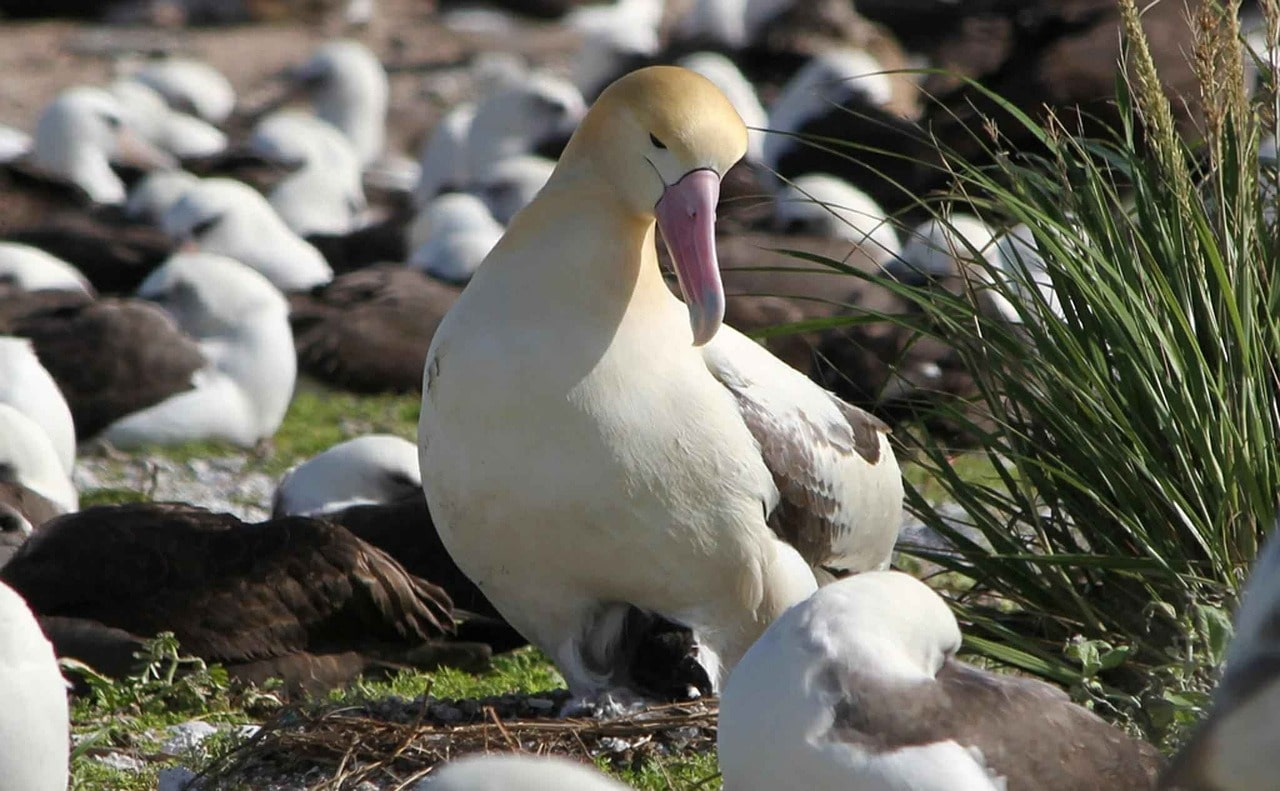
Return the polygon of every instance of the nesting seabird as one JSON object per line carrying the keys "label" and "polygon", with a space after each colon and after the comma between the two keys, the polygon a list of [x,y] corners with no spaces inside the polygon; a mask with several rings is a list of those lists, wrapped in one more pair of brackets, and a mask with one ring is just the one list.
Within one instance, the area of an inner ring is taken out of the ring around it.
{"label": "nesting seabird", "polygon": [[998,273],[1007,289],[1023,304],[1021,309],[1012,305],[1006,300],[997,306],[1009,309],[1004,318],[1014,322],[1022,322],[1024,315],[1038,318],[1049,314],[1061,320],[1066,316],[1051,276],[1047,270],[1047,263],[1039,248],[1032,231],[1025,223],[1019,223],[996,239],[996,257]]}
{"label": "nesting seabird", "polygon": [[164,216],[182,197],[186,192],[200,182],[199,177],[184,170],[164,170],[148,173],[131,187],[123,211],[127,218],[159,227],[163,220]]}
{"label": "nesting seabird", "polygon": [[[460,106],[443,118],[423,150],[420,177],[414,193],[415,202],[421,207],[444,191],[473,190],[480,194],[533,183],[530,175],[543,170],[550,161],[541,155],[545,146],[554,146],[567,138],[585,111],[585,103],[579,90],[567,81],[543,72],[533,72],[513,81],[503,81],[475,106]],[[509,216],[513,213],[509,197],[499,195],[507,199],[489,204],[492,212]]]}
{"label": "nesting seabird", "polygon": [[839,238],[863,246],[881,261],[899,257],[902,247],[893,221],[869,195],[843,180],[829,174],[804,174],[786,183],[775,201],[775,222],[781,229],[791,233],[800,232]]}
{"label": "nesting seabird", "polygon": [[314,115],[333,125],[349,139],[363,167],[382,156],[385,140],[389,89],[386,71],[374,53],[363,44],[354,40],[332,40],[319,47],[308,61],[294,69],[290,75],[296,85],[310,96]]}
{"label": "nesting seabird", "polygon": [[554,170],[555,162],[545,157],[537,156],[518,156],[501,160],[479,178],[471,184],[470,191],[481,199],[498,223],[505,224],[521,209],[530,202],[543,187]]}
{"label": "nesting seabird", "polygon": [[368,435],[340,443],[298,465],[282,479],[273,498],[273,518],[298,515],[321,517],[340,525],[396,560],[408,573],[441,586],[455,606],[455,613],[466,613],[458,627],[458,640],[487,643],[496,654],[526,645],[526,641],[506,623],[473,582],[457,567],[440,541],[421,488],[416,445],[398,437],[387,435]]}
{"label": "nesting seabird", "polygon": [[0,163],[10,162],[30,152],[33,141],[32,137],[25,132],[6,125],[0,125]]}
{"label": "nesting seabird", "polygon": [[320,252],[288,227],[262,195],[246,185],[230,179],[210,178],[192,186],[165,215],[163,225],[166,232],[176,239],[194,244],[202,250],[233,258],[263,274],[277,288],[286,291],[307,289],[330,281],[334,273]]}
{"label": "nesting seabird", "polygon": [[516,754],[471,756],[453,761],[433,771],[431,775],[414,786],[414,791],[624,791],[627,787],[603,775],[594,768],[562,758]]}
{"label": "nesting seabird", "polygon": [[616,77],[637,65],[651,61],[660,49],[659,28],[663,20],[665,5],[664,0],[616,0],[612,3],[576,9],[566,16],[565,23],[581,35],[582,40],[575,57],[573,72],[574,81],[586,97],[594,97]]}
{"label": "nesting seabird", "polygon": [[419,175],[414,188],[414,201],[416,205],[423,206],[440,193],[464,188],[468,182],[466,148],[467,140],[477,107],[474,103],[464,102],[450,109],[437,123],[424,143],[419,158]]}
{"label": "nesting seabird", "polygon": [[42,363],[56,379],[71,408],[80,438],[100,436],[121,447],[175,443],[204,438],[250,446],[276,432],[291,398],[297,370],[286,299],[259,274],[231,259],[206,253],[187,253],[176,256],[150,276],[139,290],[139,296],[152,301],[107,299],[26,316],[12,331],[31,338]]}
{"label": "nesting seabird", "polygon": [[300,236],[315,234],[347,234],[359,226],[368,207],[361,179],[361,164],[351,143],[340,131],[324,120],[300,112],[282,111],[264,118],[256,125],[247,145],[249,150],[269,161],[292,168],[291,172],[274,186],[268,195],[268,201],[287,226]]}
{"label": "nesting seabird", "polygon": [[33,492],[51,503],[59,514],[77,510],[79,506],[78,494],[51,438],[37,422],[14,406],[0,401],[0,481],[15,484]]}
{"label": "nesting seabird", "polygon": [[392,502],[420,493],[421,486],[416,445],[402,438],[385,434],[373,434],[355,438],[338,444],[296,466],[283,477],[273,498],[273,515],[277,517],[289,515],[316,516],[338,511],[352,506]]}
{"label": "nesting seabird", "polygon": [[784,787],[831,791],[863,790],[1012,791],[1137,791],[1151,788],[1162,761],[1160,753],[1074,703],[1061,690],[1037,680],[983,670],[955,659],[962,640],[958,624],[945,602],[922,582],[900,572],[872,571],[828,585],[775,621],[735,668],[720,698],[718,754],[726,788],[735,791],[773,791]]}
{"label": "nesting seabird", "polygon": [[956,213],[949,216],[931,218],[908,232],[900,256],[885,263],[885,273],[900,281],[919,284],[953,275],[968,264],[998,266],[999,251],[996,245],[997,231],[974,215]]}
{"label": "nesting seabird", "polygon": [[36,528],[56,516],[78,508],[78,497],[67,471],[61,468],[55,447],[39,426],[22,412],[0,401],[0,567],[23,544]]}
{"label": "nesting seabird", "polygon": [[437,196],[424,207],[409,229],[411,253],[406,265],[448,283],[464,285],[501,237],[504,229],[494,217],[482,199],[469,193],[453,192]]}
{"label": "nesting seabird", "polygon": [[[706,79],[678,67],[654,67],[631,73],[604,91],[573,136],[545,189],[513,222],[437,330],[426,364],[419,438],[423,484],[436,525],[451,554],[510,622],[555,661],[574,694],[589,697],[627,686],[620,638],[630,604],[689,626],[700,641],[700,658],[717,684],[774,617],[815,590],[818,578],[882,567],[889,559],[901,514],[902,480],[883,424],[833,397],[741,334],[721,324],[724,299],[713,241],[719,179],[745,153],[747,132],[729,101]],[[655,214],[662,227],[687,305],[672,295],[661,275],[654,246]]]}
{"label": "nesting seabird", "polygon": [[150,60],[129,74],[130,78],[149,86],[163,96],[170,106],[179,111],[189,113],[214,124],[223,124],[235,109],[236,97],[234,88],[224,75],[208,63],[194,59],[178,57],[166,57]]}
{"label": "nesting seabird", "polygon": [[74,467],[76,451],[76,433],[70,408],[53,378],[40,362],[29,339],[0,335],[0,403],[6,403],[24,414],[39,426],[49,439],[66,474],[70,475]]}
{"label": "nesting seabird", "polygon": [[415,392],[421,389],[424,360],[437,325],[456,300],[461,289],[435,280],[416,270],[397,265],[380,265],[343,274],[330,283],[307,292],[290,295],[290,318],[301,371],[330,385],[357,392]]}
{"label": "nesting seabird", "polygon": [[146,168],[173,167],[173,159],[144,140],[131,126],[119,101],[103,89],[79,86],[65,90],[46,107],[38,121],[30,164],[43,171],[71,182],[84,191],[92,201],[102,204],[119,204],[125,200],[125,183],[110,169],[113,161]]}
{"label": "nesting seabird", "polygon": [[159,229],[148,225],[124,223],[118,215],[74,212],[61,212],[33,224],[9,230],[4,235],[7,240],[37,248],[55,257],[71,263],[89,282],[96,291],[105,294],[131,293],[156,268],[175,252],[176,246],[170,236]]}
{"label": "nesting seabird", "polygon": [[84,274],[71,264],[37,247],[16,242],[0,241],[0,283],[9,283],[28,291],[61,290],[93,295],[94,289]]}
{"label": "nesting seabird", "polygon": [[215,155],[227,147],[227,137],[221,130],[206,121],[172,109],[161,95],[144,83],[128,79],[119,79],[106,88],[121,105],[131,127],[151,144],[181,160]]}
{"label": "nesting seabird", "polygon": [[450,601],[440,588],[408,574],[390,558],[333,523],[295,516],[248,525],[233,517],[182,504],[149,503],[91,508],[47,522],[0,571],[0,579],[23,595],[41,619],[59,619],[60,630],[49,635],[63,656],[62,633],[81,644],[93,644],[84,634],[99,631],[114,644],[122,633],[146,639],[162,631],[174,632],[184,652],[225,665],[235,677],[260,683],[270,677],[283,677],[291,687],[324,688],[382,663],[430,665],[455,656],[466,661],[473,649],[437,644],[453,627]]}
{"label": "nesting seabird", "polygon": [[52,648],[22,597],[8,586],[0,582],[0,745],[0,785],[14,791],[66,791],[69,779],[70,725],[66,686]]}

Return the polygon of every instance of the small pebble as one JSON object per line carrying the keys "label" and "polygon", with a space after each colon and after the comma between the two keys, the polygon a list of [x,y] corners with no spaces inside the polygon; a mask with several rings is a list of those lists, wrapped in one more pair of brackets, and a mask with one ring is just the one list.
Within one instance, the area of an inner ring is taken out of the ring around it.
{"label": "small pebble", "polygon": [[97,756],[93,759],[102,764],[118,771],[133,772],[141,771],[146,765],[144,761],[122,753],[112,752]]}
{"label": "small pebble", "polygon": [[158,777],[157,791],[194,791],[200,787],[191,785],[197,776],[195,772],[185,767],[171,767],[160,770]]}
{"label": "small pebble", "polygon": [[198,720],[192,720],[168,728],[169,737],[161,746],[160,751],[166,755],[177,756],[183,755],[195,749],[208,737],[218,732],[216,727],[206,722]]}

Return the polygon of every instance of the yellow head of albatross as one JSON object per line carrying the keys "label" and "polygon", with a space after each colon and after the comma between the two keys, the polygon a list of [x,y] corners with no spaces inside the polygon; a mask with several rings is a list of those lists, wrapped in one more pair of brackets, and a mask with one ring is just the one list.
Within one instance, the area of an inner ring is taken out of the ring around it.
{"label": "yellow head of albatross", "polygon": [[656,66],[632,72],[614,82],[597,99],[563,153],[562,165],[586,158],[618,193],[626,210],[656,219],[673,260],[679,284],[689,311],[695,345],[703,345],[713,338],[724,317],[725,301],[715,248],[715,212],[722,177],[747,151],[747,128],[729,100],[712,82],[692,71],[680,67]]}

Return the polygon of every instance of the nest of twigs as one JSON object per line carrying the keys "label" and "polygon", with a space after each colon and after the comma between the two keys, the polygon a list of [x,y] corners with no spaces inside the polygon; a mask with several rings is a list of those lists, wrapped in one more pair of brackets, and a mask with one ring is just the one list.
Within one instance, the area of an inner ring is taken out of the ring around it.
{"label": "nest of twigs", "polygon": [[246,741],[215,762],[189,788],[198,790],[253,788],[305,789],[309,791],[363,791],[368,788],[406,790],[440,764],[471,753],[516,752],[563,755],[589,762],[602,756],[615,765],[639,765],[658,756],[701,754],[715,749],[717,706],[715,699],[652,706],[628,715],[604,719],[555,716],[568,694],[561,691],[537,695],[508,695],[476,700],[439,700],[429,697],[406,701],[382,701],[361,706],[286,709]]}

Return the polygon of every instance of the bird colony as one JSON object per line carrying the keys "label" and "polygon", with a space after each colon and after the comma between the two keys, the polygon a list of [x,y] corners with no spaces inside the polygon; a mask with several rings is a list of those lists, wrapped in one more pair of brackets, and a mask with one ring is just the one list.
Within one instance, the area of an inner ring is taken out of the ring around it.
{"label": "bird colony", "polygon": [[[1040,67],[1114,75],[1115,60],[1058,46],[1007,83],[956,58],[984,45],[963,35],[965,17],[1022,25],[1026,19],[939,1],[910,21],[891,3],[616,0],[416,8],[399,36],[427,24],[464,43],[465,57],[420,71],[387,69],[393,49],[371,36],[324,40],[283,75],[279,99],[250,108],[227,77],[194,55],[128,61],[108,83],[65,86],[19,129],[0,130],[0,790],[46,791],[68,787],[68,689],[54,657],[76,659],[111,677],[138,671],[138,648],[161,631],[245,683],[280,679],[289,694],[324,691],[378,667],[484,667],[492,655],[531,643],[557,666],[570,695],[558,714],[607,718],[688,695],[720,696],[718,760],[729,790],[1270,788],[1278,693],[1274,663],[1277,546],[1272,543],[1246,596],[1239,634],[1209,723],[1165,775],[1160,753],[1076,705],[1057,687],[960,662],[961,632],[944,596],[889,566],[902,520],[903,480],[889,432],[903,402],[972,385],[944,374],[945,350],[897,359],[903,340],[808,331],[753,341],[752,331],[791,322],[902,308],[874,278],[917,284],[1009,285],[1057,306],[1028,229],[992,227],[958,207],[944,219],[915,216],[911,196],[940,187],[919,127],[954,136],[966,85],[899,69],[922,64],[986,79],[1025,106],[1095,107],[1105,99],[1085,76],[1034,86]],[[268,447],[299,388],[422,395],[418,436],[366,435],[338,444],[285,474],[260,522],[182,502],[82,506],[73,478],[79,459],[206,441],[248,449]],[[429,774],[419,789],[621,789],[591,767],[559,759],[494,755],[462,758]],[[393,79],[414,79],[450,101],[398,151],[388,130]],[[572,38],[553,58],[502,49],[501,33],[553,27]],[[863,280],[776,252],[781,248],[830,257],[873,277]],[[862,158],[803,144],[804,134],[868,143]],[[1102,10],[1090,34],[1115,39],[1115,15]],[[989,309],[1015,323],[1023,315],[998,294]],[[678,657],[645,650],[675,635]],[[936,118],[925,93],[952,101]],[[1055,3],[1027,12],[1053,22]]]}

